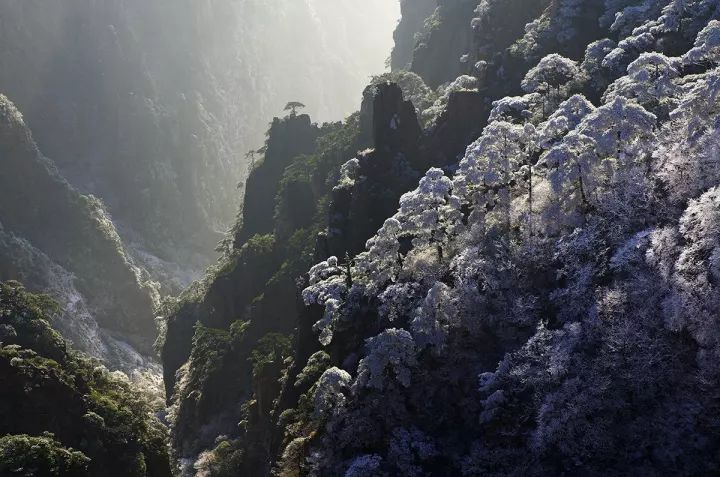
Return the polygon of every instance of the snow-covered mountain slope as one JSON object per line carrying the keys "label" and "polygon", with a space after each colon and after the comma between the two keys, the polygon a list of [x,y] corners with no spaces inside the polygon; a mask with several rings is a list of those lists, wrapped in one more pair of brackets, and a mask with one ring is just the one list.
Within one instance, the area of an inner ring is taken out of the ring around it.
{"label": "snow-covered mountain slope", "polygon": [[[323,348],[308,361],[308,368],[327,367],[307,393],[312,411],[288,425],[287,459],[311,475],[709,475],[719,471],[717,415],[720,296],[720,170],[718,112],[720,5],[713,1],[608,1],[604,3],[560,0],[549,5],[508,52],[531,59],[542,51],[519,85],[524,94],[495,101],[485,130],[453,168],[429,170],[416,189],[401,197],[398,211],[367,243],[367,250],[350,260],[332,257],[312,268],[304,302],[325,308],[314,326]],[[584,57],[572,59],[553,52],[555,43],[565,47],[587,33],[578,28],[588,8],[602,9],[597,39],[586,46]],[[490,15],[503,13],[505,2],[482,1],[472,25],[482,30]],[[504,78],[503,67],[481,59],[475,67]]]}

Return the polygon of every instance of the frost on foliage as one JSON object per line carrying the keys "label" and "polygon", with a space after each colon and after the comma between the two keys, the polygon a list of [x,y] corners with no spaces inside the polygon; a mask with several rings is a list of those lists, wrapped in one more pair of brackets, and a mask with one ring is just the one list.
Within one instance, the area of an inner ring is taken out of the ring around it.
{"label": "frost on foliage", "polygon": [[661,0],[644,0],[640,1],[630,0],[606,0],[606,13],[601,19],[601,24],[610,24],[610,29],[624,37],[628,36],[637,28],[652,18],[656,18],[661,13]]}
{"label": "frost on foliage", "polygon": [[392,462],[399,475],[410,477],[418,477],[428,475],[423,472],[422,463],[438,455],[438,451],[436,446],[431,437],[416,428],[404,429],[406,428],[398,428],[393,431],[388,450],[388,461]]}
{"label": "frost on foliage", "polygon": [[656,116],[646,110],[641,106],[623,97],[616,97],[613,102],[603,105],[587,117],[578,128],[579,132],[595,140],[597,144],[597,152],[603,157],[615,156],[620,162],[636,157],[640,157],[647,153],[648,144],[654,137],[653,131],[656,125]]}
{"label": "frost on foliage", "polygon": [[544,166],[547,170],[546,174],[554,193],[560,196],[565,208],[574,211],[578,211],[582,208],[586,208],[594,202],[594,193],[597,185],[596,168],[600,162],[596,152],[596,143],[592,138],[573,132],[566,136],[562,142],[555,146],[542,156],[538,165]]}
{"label": "frost on foliage", "polygon": [[621,270],[627,266],[628,264],[641,258],[643,254],[641,252],[645,250],[650,242],[650,238],[653,231],[651,230],[646,230],[637,233],[618,248],[610,260],[610,267],[614,270]]}
{"label": "frost on foliage", "polygon": [[717,285],[720,281],[720,187],[712,189],[696,200],[691,201],[680,221],[680,232],[687,244],[682,250],[676,262],[673,281],[678,293],[667,303],[668,315],[668,322],[671,328],[677,330],[687,327],[701,346],[715,349],[716,355],[720,350],[720,290]]}
{"label": "frost on foliage", "polygon": [[707,23],[709,19],[720,17],[720,7],[717,0],[675,0],[667,1],[662,11],[662,13],[652,26],[651,30],[654,34],[659,36],[673,33],[680,35],[688,40],[692,40]]}
{"label": "frost on foliage", "polygon": [[382,458],[377,455],[361,455],[363,456],[356,457],[350,464],[344,475],[346,477],[381,477],[385,475],[385,473],[381,472]]}
{"label": "frost on foliage", "polygon": [[720,136],[715,124],[718,119],[717,104],[714,108],[711,104],[716,102],[710,93],[706,96],[701,93],[696,97],[687,99],[688,108],[683,107],[673,114],[674,120],[662,129],[668,139],[656,150],[654,155],[659,164],[658,171],[658,179],[664,183],[673,202],[678,206],[685,204],[689,199],[697,197],[704,191],[720,183]]}
{"label": "frost on foliage", "polygon": [[[651,473],[658,458],[670,462],[669,469],[707,443],[686,439],[707,424],[700,387],[716,382],[720,347],[720,139],[720,69],[714,69],[718,22],[711,22],[699,36],[693,49],[679,60],[653,51],[680,53],[679,46],[690,46],[699,19],[720,6],[720,2],[700,1],[607,0],[603,2],[619,43],[604,39],[588,46],[582,66],[561,57],[543,59],[523,82],[530,94],[496,100],[483,135],[468,147],[452,181],[438,169],[430,169],[415,190],[401,197],[399,212],[367,243],[368,251],[355,258],[351,278],[335,259],[313,269],[305,300],[326,306],[329,327],[348,307],[348,295],[363,292],[377,320],[367,326],[384,326],[390,322],[405,329],[388,329],[368,340],[350,395],[348,374],[333,398],[354,400],[346,409],[371,409],[378,402],[400,418],[394,421],[366,419],[360,412],[347,419],[369,438],[350,453],[345,447],[333,468],[364,475],[428,475],[436,467],[435,456],[448,456],[452,470],[470,475],[520,475],[538,465],[537,475],[548,474],[544,461],[570,472],[595,468],[595,462],[639,462],[637,474]],[[485,370],[488,364],[471,349],[486,334],[522,341],[542,317],[549,321],[502,359],[494,372],[481,373],[479,387],[457,399],[473,408],[473,418],[465,424],[481,438],[466,451],[453,448],[419,422],[424,433],[402,421],[407,404],[438,413],[435,400],[424,408],[423,397],[437,394],[432,382],[445,383]],[[531,178],[539,233],[524,236],[515,221],[529,200],[526,178]],[[597,103],[607,87],[603,105],[597,108],[581,94],[560,102],[577,78],[589,97]],[[434,245],[445,248],[448,261],[431,260]],[[454,360],[448,367],[430,368],[440,355]],[[501,214],[509,210],[508,228],[493,227]],[[477,10],[482,18],[496,3],[483,0]],[[365,452],[379,452],[350,461],[344,459]],[[537,113],[544,101],[548,118]],[[556,60],[561,68],[546,66]],[[415,241],[407,254],[408,239]]]}
{"label": "frost on foliage", "polygon": [[349,373],[336,367],[333,367],[328,369],[322,374],[317,383],[314,399],[315,412],[317,416],[324,418],[336,415],[342,412],[350,393],[350,387],[352,379]]}
{"label": "frost on foliage", "polygon": [[438,91],[439,97],[432,105],[422,112],[421,116],[425,124],[433,125],[440,116],[448,105],[450,97],[453,93],[463,91],[477,91],[479,84],[477,77],[466,75],[461,75],[452,82],[446,85],[440,87]]}
{"label": "frost on foliage", "polygon": [[381,228],[374,237],[367,241],[366,246],[368,251],[356,258],[357,270],[367,278],[367,293],[376,293],[388,284],[394,282],[401,267],[399,235],[402,229],[400,222],[395,217],[386,220]]}
{"label": "frost on foliage", "polygon": [[643,32],[626,38],[620,41],[615,49],[606,55],[602,63],[603,67],[613,72],[619,77],[631,62],[642,52],[650,51],[654,48],[656,40],[654,36],[648,32]]}
{"label": "frost on foliage", "polygon": [[408,316],[414,311],[422,297],[423,286],[414,280],[391,284],[377,296],[380,302],[379,311],[380,316],[386,318],[391,322]]}
{"label": "frost on foliage", "polygon": [[533,111],[539,108],[542,102],[540,93],[533,93],[520,96],[515,96],[507,97],[497,100],[492,103],[493,107],[490,114],[488,122],[504,121],[512,123],[523,124],[534,116]]}
{"label": "frost on foliage", "polygon": [[558,54],[553,53],[542,58],[539,63],[528,72],[521,84],[523,90],[529,93],[538,93],[548,96],[550,96],[554,90],[556,93],[556,100],[560,95],[560,89],[579,76],[580,71],[577,63]]}
{"label": "frost on foliage", "polygon": [[578,323],[567,324],[562,330],[551,331],[541,324],[533,335],[521,349],[504,357],[494,373],[484,373],[479,376],[479,385],[482,395],[486,396],[483,402],[483,409],[479,418],[482,424],[496,420],[503,411],[503,404],[514,395],[522,394],[532,389],[545,389],[552,384],[559,384],[570,372],[573,353],[582,336],[582,326]]}
{"label": "frost on foliage", "polygon": [[584,59],[580,66],[585,81],[588,82],[594,91],[603,91],[615,77],[611,70],[602,65],[606,56],[612,52],[618,46],[615,41],[606,38],[592,43],[586,48]]}
{"label": "frost on foliage", "polygon": [[436,348],[444,346],[447,337],[449,325],[457,325],[458,310],[452,298],[452,289],[448,286],[441,282],[437,282],[428,292],[424,301],[417,309],[411,324],[411,330],[415,341],[419,347],[430,346]]}
{"label": "frost on foliage", "polygon": [[720,111],[720,68],[716,68],[703,77],[700,81],[696,82],[682,99],[677,109],[670,114],[673,119],[679,119],[685,122],[686,134],[691,140],[711,129],[718,129],[718,115]]}
{"label": "frost on foliage", "polygon": [[360,164],[359,159],[355,158],[348,161],[341,166],[340,173],[340,178],[336,187],[337,188],[343,188],[352,187],[355,183],[358,178],[358,176],[360,169]]}
{"label": "frost on foliage", "polygon": [[403,234],[413,237],[413,246],[418,247],[423,247],[433,243],[442,243],[447,235],[452,234],[460,219],[459,200],[451,194],[453,184],[451,180],[445,176],[443,170],[436,168],[431,168],[421,180],[417,189],[402,196],[400,200],[400,208],[396,217],[402,222]]}
{"label": "frost on foliage", "polygon": [[716,64],[720,63],[720,21],[716,20],[712,20],[698,35],[694,47],[683,56],[683,60],[687,63],[703,63]]}
{"label": "frost on foliage", "polygon": [[339,317],[343,301],[347,294],[347,278],[336,257],[330,257],[325,261],[313,266],[309,273],[309,286],[302,293],[305,305],[317,304],[325,307],[324,317],[316,323],[313,329],[320,333],[320,341],[324,346],[331,342],[333,334],[332,323]]}
{"label": "frost on foliage", "polygon": [[627,75],[619,79],[608,88],[603,98],[603,102],[611,102],[619,96],[634,100],[651,111],[663,117],[667,116],[676,105],[676,100],[679,90],[674,80],[680,76],[679,65],[679,60],[667,57],[659,53],[643,53],[628,66]]}
{"label": "frost on foliage", "polygon": [[459,195],[467,202],[472,202],[472,196],[476,191],[491,188],[501,188],[509,186],[513,171],[526,162],[528,154],[528,147],[534,144],[535,134],[535,128],[531,125],[520,125],[499,121],[488,125],[479,139],[469,146],[454,178],[455,193]]}
{"label": "frost on foliage", "polygon": [[409,387],[411,380],[411,368],[417,365],[416,352],[416,346],[410,333],[406,330],[390,328],[374,337],[367,340],[367,355],[359,362],[356,385],[360,387],[371,388],[381,391],[386,387],[389,381],[394,379],[404,387]]}
{"label": "frost on foliage", "polygon": [[562,138],[569,132],[575,129],[586,116],[595,111],[596,108],[582,95],[574,95],[561,103],[557,109],[549,116],[547,120],[538,126],[538,142],[539,146],[546,148]]}
{"label": "frost on foliage", "polygon": [[587,9],[586,0],[557,0],[553,5],[553,9],[526,25],[526,33],[518,43],[523,46],[523,52],[526,57],[536,57],[553,44],[564,45],[575,40],[578,35],[577,20],[583,13],[584,9]]}

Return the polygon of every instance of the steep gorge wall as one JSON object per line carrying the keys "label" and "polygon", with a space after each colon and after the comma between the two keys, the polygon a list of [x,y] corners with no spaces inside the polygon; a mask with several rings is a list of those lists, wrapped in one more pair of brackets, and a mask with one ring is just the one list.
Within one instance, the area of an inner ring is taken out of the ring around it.
{"label": "steep gorge wall", "polygon": [[391,66],[393,70],[410,69],[417,40],[423,30],[426,21],[435,11],[437,7],[437,0],[400,0],[401,14],[401,18],[394,33],[394,45],[391,57]]}
{"label": "steep gorge wall", "polygon": [[246,172],[245,152],[261,143],[267,119],[278,113],[287,101],[298,100],[308,104],[308,111],[320,119],[340,119],[354,110],[356,98],[370,73],[381,72],[396,16],[384,14],[397,8],[384,0],[366,2],[315,0],[267,2],[256,0],[153,0],[149,2],[72,0],[54,2],[9,0],[0,4],[0,90],[21,108],[41,148],[66,178],[83,192],[95,194],[106,203],[124,239],[149,268],[163,268],[155,276],[176,290],[189,282],[183,271],[174,270],[172,263],[196,273],[211,262],[214,246],[231,223],[240,202],[236,187]]}
{"label": "steep gorge wall", "polygon": [[[0,279],[26,279],[33,289],[46,291],[55,296],[72,316],[67,317],[76,323],[62,323],[59,327],[68,331],[68,336],[75,339],[78,347],[108,361],[111,366],[131,366],[141,364],[132,362],[132,354],[107,349],[112,340],[98,328],[122,337],[146,355],[152,354],[152,343],[156,334],[153,311],[156,301],[155,290],[144,284],[139,271],[129,259],[111,221],[97,199],[81,194],[61,177],[52,163],[40,153],[19,111],[4,96],[0,95],[0,242]],[[92,339],[92,333],[98,333],[97,339]]]}

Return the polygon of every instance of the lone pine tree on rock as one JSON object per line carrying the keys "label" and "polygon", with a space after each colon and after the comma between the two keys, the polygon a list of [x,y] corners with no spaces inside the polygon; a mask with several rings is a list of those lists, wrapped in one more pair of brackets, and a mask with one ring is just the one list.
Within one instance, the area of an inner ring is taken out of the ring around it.
{"label": "lone pine tree on rock", "polygon": [[297,111],[298,109],[302,109],[306,107],[303,103],[294,101],[287,103],[284,109],[284,111],[290,111],[290,116],[295,116],[297,115]]}

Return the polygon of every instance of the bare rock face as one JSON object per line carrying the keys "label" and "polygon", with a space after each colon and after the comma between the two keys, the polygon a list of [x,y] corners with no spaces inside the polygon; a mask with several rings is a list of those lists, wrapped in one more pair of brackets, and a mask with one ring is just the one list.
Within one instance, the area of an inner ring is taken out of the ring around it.
{"label": "bare rock face", "polygon": [[414,147],[422,133],[416,115],[415,108],[411,102],[404,99],[402,91],[397,84],[382,84],[377,86],[377,90],[373,102],[373,138],[376,151],[394,153],[392,152],[408,151],[408,148]]}
{"label": "bare rock face", "polygon": [[461,62],[461,57],[469,51],[473,39],[471,26],[468,21],[477,6],[478,2],[474,0],[443,0],[435,13],[429,20],[415,48],[411,70],[421,76],[430,87],[436,88],[442,84],[453,80],[460,75],[465,73],[468,65]]}
{"label": "bare rock face", "polygon": [[401,8],[401,19],[394,33],[395,46],[391,56],[391,66],[393,70],[410,69],[412,62],[413,53],[416,45],[417,36],[423,29],[425,20],[432,15],[437,7],[437,0],[401,0],[400,4]]}

